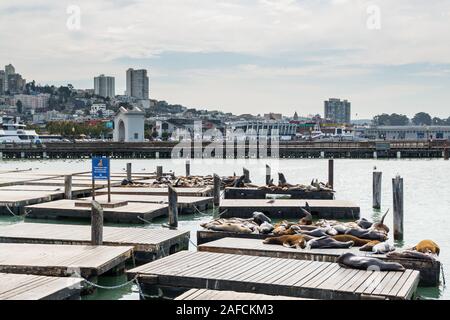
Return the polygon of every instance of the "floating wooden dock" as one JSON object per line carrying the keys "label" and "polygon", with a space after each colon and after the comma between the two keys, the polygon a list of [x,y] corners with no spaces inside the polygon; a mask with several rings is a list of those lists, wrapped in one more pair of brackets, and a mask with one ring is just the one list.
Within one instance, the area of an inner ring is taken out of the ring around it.
{"label": "floating wooden dock", "polygon": [[195,288],[256,293],[262,294],[322,299],[410,299],[415,292],[419,281],[419,272],[409,269],[403,272],[383,272],[349,269],[340,267],[337,263],[310,261],[301,260],[203,252],[193,252],[185,251],[133,269],[127,272],[130,279],[136,276],[143,290],[152,290],[152,288],[168,292],[172,290],[184,291]]}
{"label": "floating wooden dock", "polygon": [[192,289],[174,299],[176,300],[239,300],[243,301],[250,300],[308,300],[310,299],[281,296],[277,296],[260,294],[229,291],[222,291],[202,289]]}
{"label": "floating wooden dock", "polygon": [[[120,194],[137,195],[141,195],[168,196],[168,188],[165,187],[163,188],[139,187],[111,187],[111,194]],[[188,196],[209,197],[213,195],[213,189],[211,185],[207,187],[197,188],[174,188],[177,192],[178,196]],[[105,188],[97,191],[98,194],[107,193],[107,189]]]}
{"label": "floating wooden dock", "polygon": [[[213,206],[213,198],[211,197],[178,196],[177,205],[180,214],[189,214],[196,213],[199,211],[203,211],[207,210]],[[129,203],[149,203],[164,204],[168,204],[168,196],[146,195],[136,195],[132,194],[128,195],[124,194],[112,194],[111,197],[112,201],[126,201]],[[96,201],[106,202],[108,197],[105,193],[100,195],[96,195]],[[88,198],[83,198],[83,200],[92,200],[92,197],[86,197]]]}
{"label": "floating wooden dock", "polygon": [[334,193],[329,191],[316,191],[294,190],[275,190],[256,188],[242,188],[229,187],[225,188],[224,197],[226,199],[266,199],[266,195],[285,195],[290,196],[290,199],[311,199],[334,200]]}
{"label": "floating wooden dock", "polygon": [[[131,228],[117,227],[104,227],[103,232],[103,245],[108,246],[132,246],[134,251],[134,255],[137,262],[142,263],[152,261],[176,252],[187,249],[189,244],[189,231],[162,229]],[[5,243],[30,243],[53,244],[84,245],[90,245],[91,241],[91,226],[75,225],[32,223],[19,223],[0,227],[0,242]]]}
{"label": "floating wooden dock", "polygon": [[27,244],[7,243],[2,243],[0,246],[0,272],[52,276],[81,276],[85,278],[92,278],[103,274],[114,269],[123,271],[125,262],[132,257],[132,253],[133,247],[90,246],[72,245]]}
{"label": "floating wooden dock", "polygon": [[79,299],[80,297],[82,287],[83,279],[72,277],[68,278],[41,276],[20,274],[10,274],[0,273],[0,300],[56,300]]}
{"label": "floating wooden dock", "polygon": [[237,238],[224,238],[222,239],[198,246],[199,251],[244,255],[271,257],[328,262],[336,262],[338,257],[343,253],[350,252],[360,256],[368,256],[391,262],[397,262],[401,264],[406,268],[416,270],[420,272],[420,281],[419,285],[424,286],[439,286],[440,272],[441,267],[439,261],[411,259],[396,259],[388,258],[384,255],[379,254],[375,255],[369,252],[364,252],[355,247],[348,249],[321,249],[301,250],[293,248],[289,248],[279,245],[274,245],[264,244],[262,240]]}
{"label": "floating wooden dock", "polygon": [[233,217],[246,218],[250,218],[255,211],[262,212],[271,218],[293,218],[297,219],[304,216],[300,209],[305,207],[307,201],[312,214],[324,219],[359,219],[360,215],[360,207],[349,201],[337,200],[294,200],[278,199],[274,200],[250,199],[223,199],[220,204],[220,211],[224,212],[220,217],[227,218]]}
{"label": "floating wooden dock", "polygon": [[[108,222],[127,223],[137,223],[142,224],[155,218],[168,215],[168,205],[164,204],[148,203],[132,203],[132,202],[122,206],[111,208],[104,207],[104,220]],[[28,213],[27,218],[61,218],[84,219],[91,219],[91,207],[86,207],[76,206],[76,203],[80,200],[58,200],[24,207]]]}

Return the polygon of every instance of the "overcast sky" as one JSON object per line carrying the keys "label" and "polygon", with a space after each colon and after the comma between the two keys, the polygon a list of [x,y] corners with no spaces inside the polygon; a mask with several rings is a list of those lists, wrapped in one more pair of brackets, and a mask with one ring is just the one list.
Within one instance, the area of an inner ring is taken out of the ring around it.
{"label": "overcast sky", "polygon": [[[291,115],[296,111],[301,115],[323,113],[323,101],[330,97],[345,98],[352,102],[352,118],[369,118],[381,112],[396,112],[411,115],[419,111],[426,111],[441,117],[450,117],[450,0],[239,0],[71,0],[21,0],[0,2],[0,66],[12,63],[27,80],[35,80],[41,84],[72,84],[78,88],[93,88],[93,76],[103,73],[116,77],[116,94],[122,94],[125,87],[125,71],[128,67],[149,69],[150,78],[150,94],[152,98],[195,107],[224,110],[236,113],[262,113],[271,111]],[[72,4],[81,9],[80,29],[76,29],[76,19],[66,11]],[[376,18],[376,8],[380,9],[380,22]]]}

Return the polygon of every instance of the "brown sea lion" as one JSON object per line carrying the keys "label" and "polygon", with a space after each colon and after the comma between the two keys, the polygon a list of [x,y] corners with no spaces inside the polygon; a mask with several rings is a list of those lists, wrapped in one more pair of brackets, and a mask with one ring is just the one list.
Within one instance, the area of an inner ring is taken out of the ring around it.
{"label": "brown sea lion", "polygon": [[405,268],[401,264],[393,262],[386,262],[376,258],[358,256],[352,253],[345,253],[338,257],[337,262],[341,267],[348,268],[363,270],[391,271],[405,271]]}
{"label": "brown sea lion", "polygon": [[384,223],[385,218],[389,212],[389,208],[384,215],[382,217],[380,221],[380,222],[375,223],[369,228],[372,230],[378,231],[380,232],[384,232],[387,234],[388,234],[390,230]]}
{"label": "brown sea lion", "polygon": [[252,232],[252,230],[244,226],[239,224],[225,223],[226,224],[218,225],[211,225],[209,228],[210,230],[217,231],[233,232],[238,233],[251,234]]}
{"label": "brown sea lion", "polygon": [[290,248],[294,247],[298,249],[300,248],[304,249],[306,246],[306,240],[304,236],[300,235],[284,235],[286,236],[274,237],[267,238],[262,242],[265,244],[271,244],[282,245]]}
{"label": "brown sea lion", "polygon": [[423,253],[431,253],[435,254],[439,256],[440,252],[440,248],[439,247],[434,241],[430,240],[424,240],[420,242],[417,245],[412,248],[414,250]]}
{"label": "brown sea lion", "polygon": [[333,236],[334,239],[338,241],[343,242],[353,241],[355,247],[361,247],[366,245],[371,242],[371,240],[365,239],[361,239],[357,237],[350,235],[344,234],[346,235],[339,235]]}
{"label": "brown sea lion", "polygon": [[388,258],[397,259],[408,259],[429,260],[437,260],[434,256],[411,250],[403,250],[405,251],[398,252],[396,251],[388,253],[387,256]]}
{"label": "brown sea lion", "polygon": [[372,240],[374,241],[370,241],[359,249],[361,251],[373,252],[372,251],[374,246],[380,243],[381,243],[381,242],[377,240]]}
{"label": "brown sea lion", "polygon": [[[301,219],[300,220],[298,224],[303,225],[312,225],[313,221],[313,219],[312,215],[308,209],[300,208],[302,212],[305,216]],[[306,207],[309,208],[309,205],[306,201]]]}
{"label": "brown sea lion", "polygon": [[377,230],[367,229],[369,230],[358,228],[356,229],[350,229],[346,231],[346,235],[350,235],[363,239],[385,241],[387,240],[387,236],[385,232],[381,232]]}

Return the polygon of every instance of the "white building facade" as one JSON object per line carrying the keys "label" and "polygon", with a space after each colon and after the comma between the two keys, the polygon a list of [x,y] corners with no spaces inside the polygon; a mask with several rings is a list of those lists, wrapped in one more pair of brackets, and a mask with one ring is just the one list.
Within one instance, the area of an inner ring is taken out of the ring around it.
{"label": "white building facade", "polygon": [[130,110],[121,107],[118,112],[114,118],[114,123],[113,140],[116,142],[144,142],[144,131],[145,113],[140,109],[136,107]]}

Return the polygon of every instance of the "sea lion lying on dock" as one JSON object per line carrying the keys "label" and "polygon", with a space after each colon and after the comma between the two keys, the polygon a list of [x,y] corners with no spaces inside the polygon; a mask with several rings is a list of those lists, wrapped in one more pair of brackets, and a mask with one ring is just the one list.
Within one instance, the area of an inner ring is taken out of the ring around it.
{"label": "sea lion lying on dock", "polygon": [[207,229],[214,231],[232,232],[245,234],[249,234],[253,233],[253,230],[241,224],[225,223],[226,224],[216,225],[212,225]]}
{"label": "sea lion lying on dock", "polygon": [[382,217],[380,221],[373,224],[370,228],[370,230],[378,231],[380,232],[384,232],[387,234],[388,234],[390,230],[384,223],[385,218],[389,212],[389,210],[387,210],[385,214]]}
{"label": "sea lion lying on dock", "polygon": [[373,241],[372,240],[366,239],[361,239],[357,237],[350,235],[337,235],[332,237],[334,238],[334,239],[341,242],[346,242],[351,241],[353,242],[355,247],[361,247],[366,245]]}
{"label": "sea lion lying on dock", "polygon": [[359,249],[361,251],[371,252],[373,251],[373,247],[381,242],[377,240],[368,240],[366,241],[370,241]]}
{"label": "sea lion lying on dock", "polygon": [[391,271],[405,271],[405,268],[401,264],[393,262],[386,262],[376,258],[358,256],[352,253],[345,253],[338,257],[337,262],[341,267],[348,268],[363,270]]}
{"label": "sea lion lying on dock", "polygon": [[373,246],[372,251],[375,254],[385,254],[391,252],[395,250],[395,247],[390,244],[386,242],[381,242]]}
{"label": "sea lion lying on dock", "polygon": [[350,229],[346,231],[346,235],[350,235],[363,239],[386,241],[387,237],[386,233],[375,230],[367,229],[369,230],[358,228],[356,229]]}
{"label": "sea lion lying on dock", "polygon": [[398,252],[396,251],[388,253],[387,256],[388,258],[397,259],[408,259],[429,260],[437,260],[434,256],[416,251],[410,250],[403,250],[405,251]]}
{"label": "sea lion lying on dock", "polygon": [[367,229],[371,228],[373,224],[373,223],[369,221],[365,218],[362,218],[356,221],[356,222],[360,228]]}
{"label": "sea lion lying on dock", "polygon": [[417,245],[412,248],[412,250],[423,253],[429,253],[436,254],[438,257],[440,253],[440,249],[439,247],[434,241],[430,240],[424,240],[420,242]]}
{"label": "sea lion lying on dock", "polygon": [[301,235],[284,235],[286,236],[275,237],[271,237],[267,238],[262,242],[265,244],[271,244],[282,245],[286,247],[292,248],[294,247],[298,249],[304,249],[306,246],[306,241],[305,236]]}
{"label": "sea lion lying on dock", "polygon": [[254,212],[253,215],[253,220],[259,225],[263,224],[264,222],[271,223],[271,219],[264,214],[265,213],[259,212]]}
{"label": "sea lion lying on dock", "polygon": [[308,249],[314,249],[319,248],[323,249],[342,248],[348,248],[352,247],[354,243],[353,241],[343,242],[338,241],[329,236],[325,236],[320,238],[312,239],[307,242],[306,247]]}
{"label": "sea lion lying on dock", "polygon": [[269,234],[274,230],[274,226],[267,222],[263,222],[258,228],[259,234]]}

